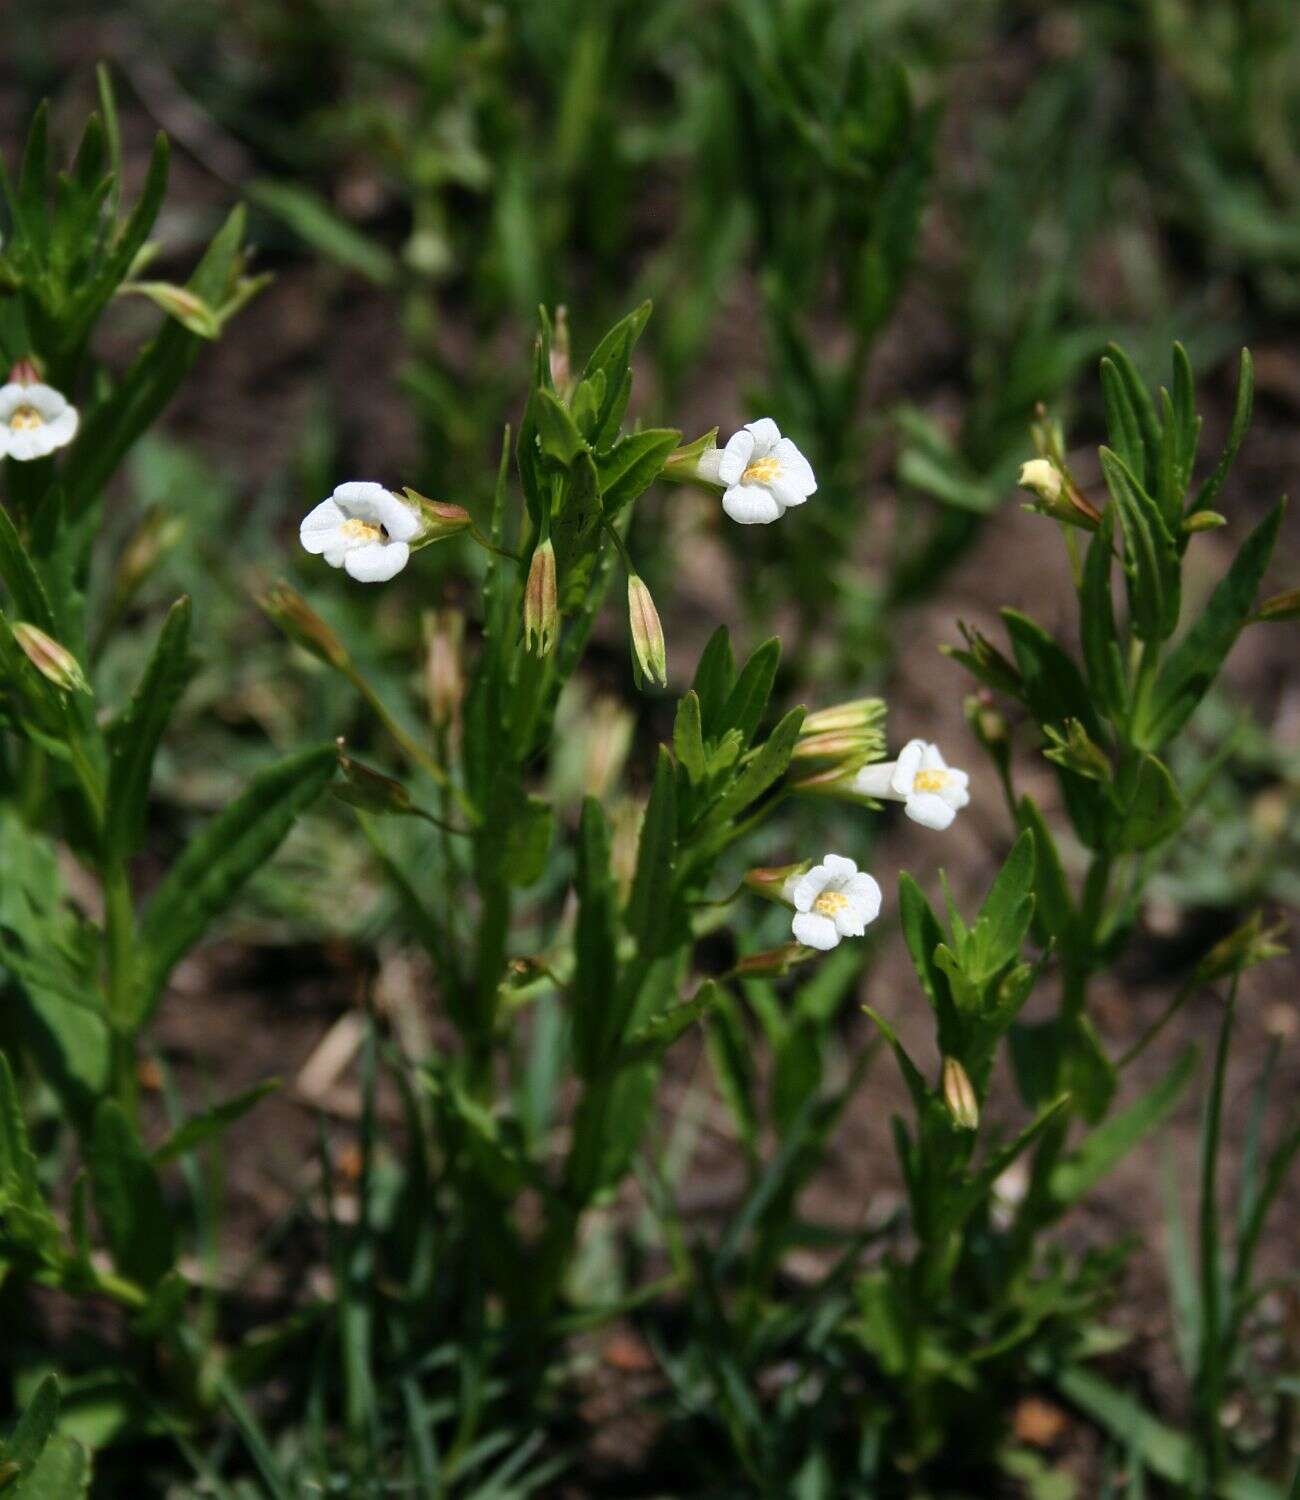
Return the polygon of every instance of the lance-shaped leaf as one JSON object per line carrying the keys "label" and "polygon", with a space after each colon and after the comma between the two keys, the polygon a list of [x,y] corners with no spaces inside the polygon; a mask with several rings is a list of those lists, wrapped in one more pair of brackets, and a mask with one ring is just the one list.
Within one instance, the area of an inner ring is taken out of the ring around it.
{"label": "lance-shaped leaf", "polygon": [[[174,320],[167,320],[153,341],[142,350],[110,395],[92,409],[84,421],[64,473],[69,516],[77,519],[94,501],[126,452],[157,418],[192,365],[204,341]],[[203,301],[219,306],[225,303],[238,270],[244,225],[244,211],[237,206],[216,235],[186,287]]]}
{"label": "lance-shaped leaf", "polygon": [[151,1154],[154,1165],[162,1165],[190,1153],[222,1134],[266,1097],[280,1088],[280,1080],[272,1077],[186,1120]]}
{"label": "lance-shaped leaf", "polygon": [[629,363],[632,352],[651,314],[651,304],[648,300],[613,326],[602,339],[588,360],[583,372],[583,380],[592,380],[598,372],[603,372],[605,384],[604,398],[591,425],[590,440],[594,451],[602,452],[616,439],[630,397],[632,378]]}
{"label": "lance-shaped leaf", "polygon": [[0,1443],[0,1492],[4,1491],[11,1480],[18,1481],[11,1493],[16,1496],[27,1493],[27,1485],[54,1432],[60,1405],[60,1392],[57,1378],[51,1374],[42,1379],[24,1408],[8,1440]]}
{"label": "lance-shaped leaf", "polygon": [[732,691],[735,680],[734,662],[728,632],[725,626],[719,626],[711,637],[700,658],[693,682],[693,689],[699,697],[702,731],[707,740],[719,739],[722,733],[721,720],[724,705]]}
{"label": "lance-shaped leaf", "polygon": [[1230,568],[1187,633],[1166,657],[1142,723],[1138,727],[1138,742],[1147,748],[1158,749],[1182,727],[1210,686],[1253,609],[1254,600],[1275,545],[1285,506],[1282,500],[1244,541]]}
{"label": "lance-shaped leaf", "polygon": [[1032,918],[1034,904],[1035,842],[1033,833],[1025,829],[1019,836],[992,885],[976,920],[960,946],[962,967],[967,977],[976,984],[983,984],[1018,957]]}
{"label": "lance-shaped leaf", "polygon": [[678,763],[685,770],[690,781],[697,784],[705,780],[707,765],[702,736],[700,698],[692,689],[679,702],[674,725],[673,748]]}
{"label": "lance-shaped leaf", "polygon": [[337,770],[337,749],[331,744],[293,755],[257,774],[242,794],[206,825],[189,843],[155,893],[141,923],[141,971],[134,1021],[142,1021],[147,1016],[173,966],[199,941],[213,921],[226,910],[250,876],[270,858],[298,818],[321,794]]}
{"label": "lance-shaped leaf", "polygon": [[169,612],[148,665],[130,705],[109,734],[110,762],[104,836],[105,854],[119,860],[137,852],[143,841],[148,794],[156,750],[174,709],[193,676],[195,665],[189,651],[191,608],[188,597],[181,598]]}
{"label": "lance-shaped leaf", "polygon": [[628,929],[636,939],[641,957],[651,957],[663,952],[670,944],[673,926],[678,916],[674,894],[677,854],[676,775],[667,748],[661,747],[651,794],[641,829],[636,869],[626,915]]}
{"label": "lance-shaped leaf", "polygon": [[1253,361],[1248,349],[1242,348],[1234,409],[1227,442],[1217,465],[1202,485],[1188,508],[1189,513],[1212,509],[1251,422],[1254,387]]}
{"label": "lance-shaped leaf", "polygon": [[952,993],[949,978],[936,960],[936,952],[947,936],[916,881],[905,872],[900,875],[898,884],[900,924],[915,972],[937,1018],[939,1048],[946,1055],[958,1055],[963,1049],[963,1028]]}
{"label": "lance-shaped leaf", "polygon": [[1154,489],[1158,470],[1161,441],[1160,423],[1155,406],[1145,384],[1127,354],[1116,344],[1108,346],[1108,356],[1101,361],[1101,379],[1107,419],[1108,432],[1121,440],[1116,446],[1131,471],[1147,489]]}
{"label": "lance-shaped leaf", "polygon": [[95,1207],[119,1273],[149,1289],[172,1269],[176,1255],[174,1224],[156,1172],[131,1122],[115,1100],[105,1100],[97,1110],[89,1155],[89,1165]]}
{"label": "lance-shaped leaf", "polygon": [[1075,914],[1059,852],[1037,806],[1029,797],[1021,797],[1017,810],[1019,825],[1033,833],[1035,856],[1034,891],[1035,899],[1034,914],[1035,928],[1044,943],[1051,941],[1068,952],[1074,939]]}
{"label": "lance-shaped leaf", "polygon": [[1177,627],[1180,606],[1181,566],[1178,548],[1156,503],[1119,456],[1103,446],[1099,451],[1102,468],[1117,509],[1125,544],[1125,567],[1133,631],[1141,640],[1166,640]]}
{"label": "lance-shaped leaf", "polygon": [[669,454],[673,452],[680,440],[681,432],[665,429],[650,429],[626,435],[596,461],[605,517],[612,519],[627,505],[638,498],[658,477]]}
{"label": "lance-shaped leaf", "polygon": [[1154,755],[1143,753],[1134,771],[1128,771],[1120,777],[1117,789],[1123,808],[1114,836],[1114,848],[1124,852],[1137,852],[1152,848],[1172,835],[1182,823],[1184,810],[1182,798],[1168,770]]}
{"label": "lance-shaped leaf", "polygon": [[1057,1163],[1050,1177],[1050,1193],[1062,1210],[1080,1199],[1145,1137],[1168,1117],[1194,1074],[1197,1057],[1197,1050],[1190,1046],[1181,1055],[1164,1079],[1134,1102],[1088,1134],[1070,1153]]}
{"label": "lance-shaped leaf", "polygon": [[1089,687],[1103,713],[1113,722],[1122,719],[1126,709],[1127,691],[1123,657],[1115,621],[1111,583],[1111,561],[1114,524],[1112,511],[1108,508],[1103,515],[1101,526],[1091,539],[1080,584],[1080,634],[1083,658]]}
{"label": "lance-shaped leaf", "polygon": [[713,980],[705,980],[692,998],[670,1007],[636,1029],[626,1040],[618,1055],[617,1065],[619,1069],[647,1062],[658,1062],[671,1045],[689,1029],[709,1014],[720,1002],[721,994]]}
{"label": "lance-shaped leaf", "polygon": [[780,659],[780,642],[772,637],[755,651],[736,679],[718,715],[716,723],[709,723],[705,728],[710,738],[719,738],[732,728],[740,730],[746,745],[752,742],[770,697]]}
{"label": "lance-shaped leaf", "polygon": [[[804,708],[798,707],[789,712],[778,724],[768,738],[744,765],[732,783],[710,810],[707,817],[707,824],[714,828],[727,823],[763,795],[788,770],[804,719]],[[715,851],[718,846],[712,843],[708,846]]]}
{"label": "lance-shaped leaf", "polygon": [[580,1073],[589,1078],[595,1075],[607,1048],[618,973],[616,954],[615,891],[609,868],[609,831],[599,803],[588,797],[582,808],[577,854],[576,881],[578,908],[574,939],[575,966],[572,990],[572,1016],[575,1062]]}
{"label": "lance-shaped leaf", "polygon": [[30,557],[6,509],[0,504],[0,577],[12,600],[12,612],[15,619],[33,625],[57,639],[59,632],[48,596]]}

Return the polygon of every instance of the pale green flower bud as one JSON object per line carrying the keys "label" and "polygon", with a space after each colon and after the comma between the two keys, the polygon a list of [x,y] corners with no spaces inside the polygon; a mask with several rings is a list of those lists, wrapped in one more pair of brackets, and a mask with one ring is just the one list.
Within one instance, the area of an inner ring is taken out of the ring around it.
{"label": "pale green flower bud", "polygon": [[666,647],[662,626],[649,589],[638,575],[632,573],[628,580],[628,607],[635,663],[641,676],[663,686],[667,686]]}
{"label": "pale green flower bud", "polygon": [[262,608],[293,642],[326,664],[340,670],[346,670],[350,664],[349,654],[330,626],[310,608],[300,594],[284,581],[278,581],[261,600]]}
{"label": "pale green flower bud", "polygon": [[76,658],[70,651],[39,628],[26,622],[18,622],[11,627],[14,638],[34,667],[49,681],[63,691],[90,694],[91,688]]}
{"label": "pale green flower bud", "polygon": [[944,1101],[954,1124],[961,1130],[976,1130],[979,1123],[979,1106],[971,1080],[960,1061],[953,1057],[944,1057],[942,1068],[942,1089]]}
{"label": "pale green flower bud", "polygon": [[524,637],[527,648],[539,656],[547,655],[557,640],[559,623],[556,560],[552,543],[548,537],[533,553],[524,593]]}

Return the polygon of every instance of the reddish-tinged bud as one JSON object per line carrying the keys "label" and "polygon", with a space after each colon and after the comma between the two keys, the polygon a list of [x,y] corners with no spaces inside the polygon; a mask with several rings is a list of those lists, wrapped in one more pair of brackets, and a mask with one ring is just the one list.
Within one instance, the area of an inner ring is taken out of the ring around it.
{"label": "reddish-tinged bud", "polygon": [[739,960],[733,971],[736,976],[741,978],[782,977],[794,967],[816,956],[816,950],[795,942],[791,942],[774,949],[751,955]]}
{"label": "reddish-tinged bud", "polygon": [[11,627],[14,638],[34,667],[49,681],[63,691],[89,694],[91,690],[80,665],[74,655],[64,646],[37,627],[25,622],[18,622]]}
{"label": "reddish-tinged bud", "polygon": [[638,575],[631,574],[628,581],[628,605],[634,657],[640,676],[663,686],[667,686],[666,647],[662,626],[649,589]]}
{"label": "reddish-tinged bud", "polygon": [[449,608],[430,611],[423,617],[426,650],[425,681],[430,718],[435,727],[448,728],[456,722],[465,693],[465,681],[462,662],[462,644],[465,624],[464,617],[458,610]]}
{"label": "reddish-tinged bud", "polygon": [[261,601],[262,608],[279,626],[292,641],[326,664],[343,671],[350,665],[349,655],[335,633],[292,587],[281,581],[274,584]]}
{"label": "reddish-tinged bud", "polygon": [[471,528],[473,524],[472,516],[463,508],[453,504],[432,500],[405,486],[403,492],[409,502],[419,511],[422,528],[411,544],[414,549],[457,535]]}
{"label": "reddish-tinged bud", "polygon": [[786,893],[788,885],[810,868],[810,860],[778,867],[763,867],[750,870],[743,878],[742,884],[749,890],[765,899],[788,906],[793,905]]}
{"label": "reddish-tinged bud", "polygon": [[549,538],[534,550],[525,587],[524,606],[524,635],[527,648],[539,656],[548,655],[558,637],[558,597],[555,553]]}
{"label": "reddish-tinged bud", "polygon": [[8,376],[9,383],[27,386],[38,383],[41,379],[41,374],[35,361],[28,356],[15,362]]}

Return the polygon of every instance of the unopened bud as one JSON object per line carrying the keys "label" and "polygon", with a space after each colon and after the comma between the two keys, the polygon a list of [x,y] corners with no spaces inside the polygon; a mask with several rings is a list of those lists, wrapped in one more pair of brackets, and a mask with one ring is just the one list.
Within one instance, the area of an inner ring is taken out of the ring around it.
{"label": "unopened bud", "polygon": [[835,732],[850,732],[877,729],[883,724],[886,709],[883,699],[870,697],[850,701],[815,711],[805,717],[800,731],[802,738]]}
{"label": "unopened bud", "polygon": [[1100,514],[1082,494],[1074,483],[1050,460],[1042,457],[1023,463],[1018,482],[1021,487],[1029,490],[1037,496],[1038,505],[1034,507],[1063,521],[1089,530],[1096,530],[1102,520]]}
{"label": "unopened bud", "polygon": [[346,754],[344,742],[341,738],[338,742],[338,764],[344,780],[334,786],[334,793],[341,800],[364,811],[383,814],[409,814],[412,810],[411,799],[405,787],[395,780],[354,760]]}
{"label": "unopened bud", "polygon": [[630,574],[628,581],[628,605],[634,660],[640,676],[663,686],[667,686],[666,647],[662,626],[649,589],[638,575]]}
{"label": "unopened bud", "polygon": [[746,889],[763,898],[792,908],[793,903],[790,891],[794,882],[810,868],[811,861],[804,861],[799,863],[777,867],[761,867],[749,870],[743,878],[742,883]]}
{"label": "unopened bud", "polygon": [[524,593],[524,634],[526,647],[541,657],[547,655],[555,643],[558,632],[558,601],[555,553],[549,537],[533,553]]}
{"label": "unopened bud", "polygon": [[465,623],[464,616],[457,610],[448,608],[430,611],[424,616],[425,656],[425,683],[430,719],[435,727],[445,728],[456,722],[465,693],[465,681],[462,662],[462,645]]}
{"label": "unopened bud", "polygon": [[798,794],[829,797],[839,800],[852,799],[856,796],[853,787],[857,769],[836,765],[790,784],[790,790]]}
{"label": "unopened bud", "polygon": [[561,304],[556,307],[551,335],[549,351],[549,370],[552,383],[557,393],[563,398],[567,395],[572,381],[569,325],[566,307]]}
{"label": "unopened bud", "polygon": [[967,1073],[960,1061],[953,1057],[944,1057],[942,1068],[942,1089],[944,1101],[953,1122],[959,1129],[974,1130],[979,1127],[979,1107],[973,1086]]}
{"label": "unopened bud", "polygon": [[1253,618],[1258,621],[1270,621],[1275,622],[1293,620],[1300,618],[1300,589],[1294,589],[1272,596],[1263,602]]}
{"label": "unopened bud", "polygon": [[419,511],[421,522],[421,530],[412,543],[412,548],[416,549],[461,533],[472,527],[473,521],[468,511],[457,505],[432,500],[405,486],[403,493],[408,502]]}
{"label": "unopened bud", "polygon": [[19,621],[11,627],[14,638],[34,667],[49,681],[63,691],[90,694],[90,686],[75,656],[61,644],[36,626]]}
{"label": "unopened bud", "polygon": [[1220,513],[1210,510],[1196,511],[1187,517],[1182,524],[1183,532],[1194,533],[1216,529],[1227,524],[1227,519]]}
{"label": "unopened bud", "polygon": [[349,655],[338,637],[322,618],[310,608],[300,594],[285,582],[279,580],[261,600],[262,608],[293,642],[326,664],[344,671],[350,664]]}
{"label": "unopened bud", "polygon": [[798,739],[792,754],[792,761],[830,760],[840,763],[842,769],[856,768],[870,760],[879,757],[883,749],[881,737],[878,733],[832,732]]}
{"label": "unopened bud", "polygon": [[128,280],[119,287],[117,295],[141,295],[150,300],[165,313],[179,322],[190,332],[209,340],[219,337],[223,321],[212,306],[188,289],[163,281],[132,282]]}
{"label": "unopened bud", "polygon": [[818,951],[796,942],[791,942],[774,949],[747,956],[738,961],[732,972],[739,978],[781,977],[790,972],[792,968],[816,956]]}

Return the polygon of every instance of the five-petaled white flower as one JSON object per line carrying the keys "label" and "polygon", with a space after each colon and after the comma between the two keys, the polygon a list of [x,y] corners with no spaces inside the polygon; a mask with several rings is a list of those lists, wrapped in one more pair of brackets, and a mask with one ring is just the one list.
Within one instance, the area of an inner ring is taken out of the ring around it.
{"label": "five-petaled white flower", "polygon": [[792,923],[793,937],[805,946],[821,950],[833,949],[844,936],[861,936],[880,911],[882,896],[880,886],[870,874],[859,871],[853,860],[834,854],[827,854],[823,861],[790,882],[789,897],[796,909]]}
{"label": "five-petaled white flower", "polygon": [[410,544],[421,531],[421,520],[417,510],[379,483],[356,481],[337,485],[332,496],[315,507],[301,522],[300,540],[307,552],[322,555],[330,566],[343,569],[359,582],[386,582],[403,569],[410,555]]}
{"label": "five-petaled white flower", "polygon": [[716,457],[717,481],[724,486],[723,507],[729,517],[740,524],[761,524],[776,521],[789,507],[801,505],[818,489],[812,468],[792,440],[783,437],[773,419],[764,418],[747,425],[733,435]]}
{"label": "five-petaled white flower", "polygon": [[78,413],[60,392],[40,382],[11,381],[0,387],[0,456],[25,461],[43,458],[71,442],[78,428]]}
{"label": "five-petaled white flower", "polygon": [[853,790],[863,796],[903,802],[906,815],[927,828],[946,829],[953,821],[957,812],[969,802],[968,773],[947,766],[937,746],[915,738],[905,745],[896,761],[871,764],[862,768],[854,779]]}

